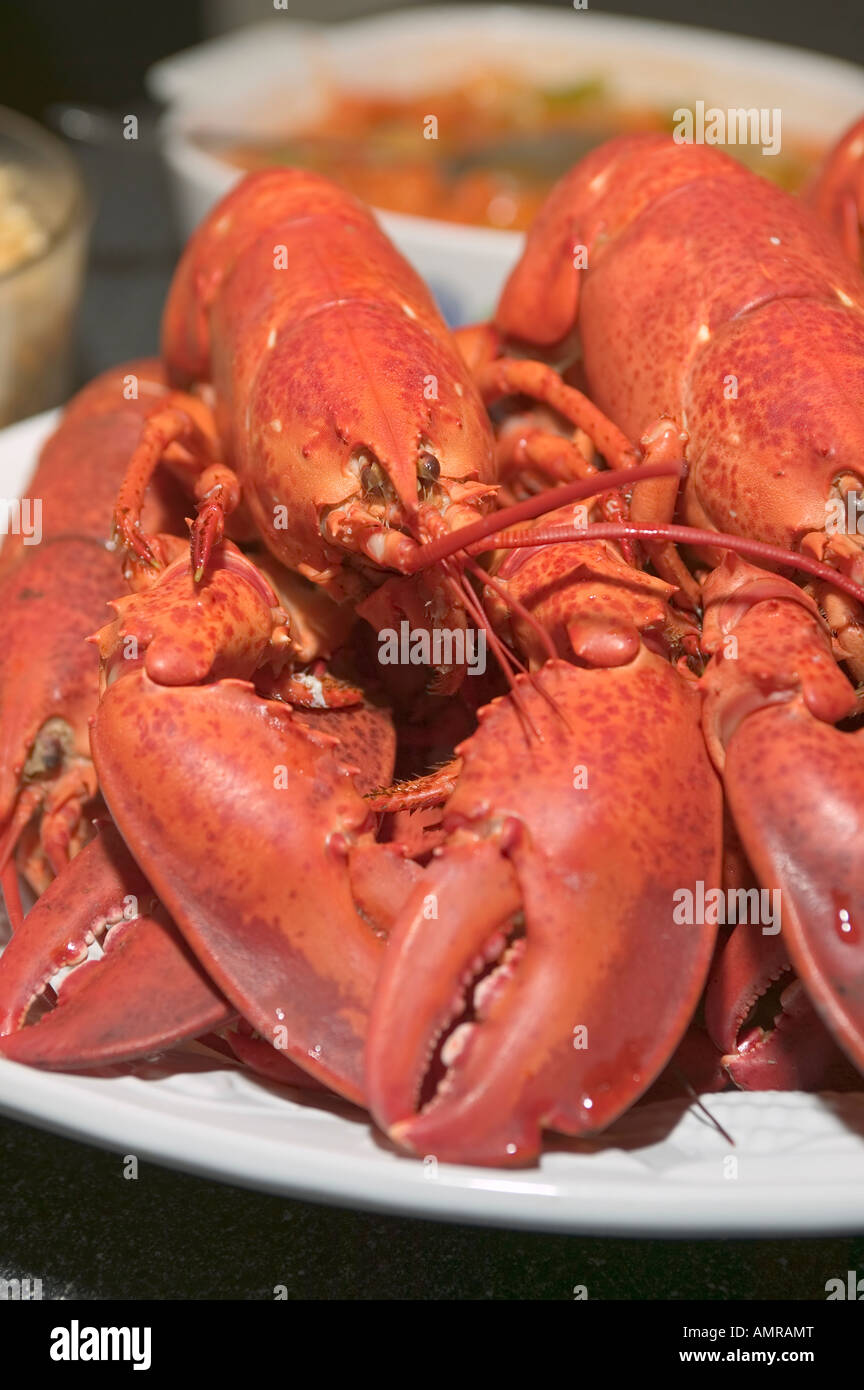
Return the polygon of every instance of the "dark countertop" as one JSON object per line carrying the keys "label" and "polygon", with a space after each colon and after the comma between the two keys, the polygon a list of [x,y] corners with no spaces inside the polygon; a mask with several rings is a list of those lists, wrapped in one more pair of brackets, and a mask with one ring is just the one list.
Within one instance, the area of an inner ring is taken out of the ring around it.
{"label": "dark countertop", "polygon": [[137,1181],[123,1179],[123,1157],[0,1120],[0,1168],[3,1194],[0,1206],[0,1275],[43,1279],[43,1298],[271,1300],[275,1285],[285,1285],[290,1299],[572,1300],[574,1284],[587,1285],[589,1299],[824,1300],[826,1280],[864,1267],[864,1236],[845,1240],[687,1241],[586,1238],[464,1227],[325,1207],[234,1188],[140,1163]]}
{"label": "dark countertop", "polygon": [[[570,1299],[575,1284],[587,1284],[590,1298],[824,1299],[825,1280],[849,1269],[864,1270],[864,1239],[675,1242],[555,1236],[454,1226],[324,1207],[242,1190],[141,1163],[138,1181],[123,1180],[121,1157],[8,1121],[0,1121],[0,1277],[41,1277],[44,1298],[270,1299],[278,1283],[295,1299]],[[111,152],[81,152],[98,202],[93,254],[81,322],[78,376],[80,382],[119,360],[155,351],[161,305],[177,252],[164,179],[156,159],[143,144]]]}

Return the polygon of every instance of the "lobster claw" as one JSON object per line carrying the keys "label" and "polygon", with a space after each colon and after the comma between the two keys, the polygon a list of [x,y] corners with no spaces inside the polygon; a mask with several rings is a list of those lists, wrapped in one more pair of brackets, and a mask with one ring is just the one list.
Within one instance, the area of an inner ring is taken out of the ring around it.
{"label": "lobster claw", "polygon": [[[133,1060],[223,1025],[232,1018],[232,1009],[204,974],[161,907],[153,902],[153,893],[113,826],[107,824],[48,887],[13,937],[0,960],[0,1050],[7,1059],[45,1068],[72,1071]],[[31,1007],[39,1001],[50,979],[65,966],[77,965],[60,987],[57,1007],[26,1027]],[[107,932],[103,959],[83,962],[92,941]]]}
{"label": "lobster claw", "polygon": [[198,687],[157,686],[140,667],[112,685],[102,699],[92,730],[93,754],[103,795],[124,838],[202,966],[256,1032],[321,1081],[349,1099],[363,1101],[363,1053],[367,1013],[383,944],[357,913],[351,893],[348,860],[351,848],[374,824],[331,737],[302,727],[288,707],[258,698],[248,684],[233,679]]}
{"label": "lobster claw", "polygon": [[117,590],[116,561],[99,543],[86,539],[60,537],[24,554],[2,579],[0,609],[0,863],[6,864],[26,823],[41,811],[40,839],[48,867],[38,870],[38,891],[63,867],[81,830],[80,813],[85,803],[97,794],[89,752],[88,721],[98,699],[98,667],[94,655],[82,638],[101,618],[107,603]]}
{"label": "lobster claw", "polygon": [[863,824],[858,789],[864,776],[864,743],[859,735],[845,733],[821,722],[797,704],[783,704],[763,709],[744,720],[727,747],[724,777],[728,801],[760,883],[781,889],[783,937],[793,963],[821,1017],[858,1067],[864,1070],[864,873],[859,852]]}
{"label": "lobster claw", "polygon": [[707,643],[715,652],[703,678],[706,742],[724,781],[728,804],[754,872],[764,888],[781,890],[782,942],[820,1017],[856,1066],[864,1070],[864,867],[859,848],[864,830],[859,789],[864,779],[864,731],[850,732],[834,727],[855,709],[854,691],[833,660],[829,636],[815,606],[792,583],[736,560],[726,560],[705,585]]}
{"label": "lobster claw", "polygon": [[742,922],[737,925],[714,961],[705,994],[705,1021],[710,1037],[723,1054],[724,1069],[737,1087],[744,1090],[787,1090],[846,1089],[857,1083],[854,1070],[815,1011],[800,980],[795,977],[782,935],[764,935],[757,924]]}
{"label": "lobster claw", "polygon": [[[635,662],[595,671],[556,661],[481,712],[480,728],[460,749],[464,766],[444,816],[449,841],[435,856],[391,934],[374,1003],[366,1056],[372,1113],[394,1140],[407,1149],[454,1162],[518,1164],[534,1159],[544,1127],[574,1134],[601,1130],[633,1103],[660,1072],[687,1028],[707,973],[715,931],[713,925],[674,925],[672,896],[683,884],[719,875],[721,798],[699,733],[697,693],[675,669],[643,647]],[[643,738],[640,710],[655,710],[651,739]],[[543,736],[526,742],[524,718]]]}

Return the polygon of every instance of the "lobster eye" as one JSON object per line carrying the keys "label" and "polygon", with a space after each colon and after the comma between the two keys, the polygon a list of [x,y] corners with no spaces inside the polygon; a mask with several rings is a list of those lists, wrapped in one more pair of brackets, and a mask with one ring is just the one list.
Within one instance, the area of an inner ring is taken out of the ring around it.
{"label": "lobster eye", "polygon": [[363,490],[368,493],[383,491],[387,481],[387,477],[378,460],[365,464],[360,473],[360,480]]}
{"label": "lobster eye", "polygon": [[421,482],[426,484],[436,483],[440,476],[440,464],[437,458],[430,453],[427,452],[420,455],[418,462],[418,476]]}

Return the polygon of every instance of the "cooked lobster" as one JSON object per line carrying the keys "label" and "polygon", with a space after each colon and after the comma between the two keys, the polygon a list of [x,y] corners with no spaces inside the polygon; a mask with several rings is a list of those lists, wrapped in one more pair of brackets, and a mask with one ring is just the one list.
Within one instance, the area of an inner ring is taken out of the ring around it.
{"label": "cooked lobster", "polygon": [[[864,569],[860,536],[829,525],[836,504],[860,489],[864,420],[864,283],[826,227],[809,210],[716,151],[650,136],[617,140],[593,153],[560,182],[541,211],[495,313],[498,332],[547,350],[577,333],[590,397],[634,440],[664,416],[681,432],[688,471],[676,505],[691,533],[670,526],[677,498],[666,486],[636,484],[633,509],[652,524],[640,533],[655,540],[681,539],[704,567],[730,548],[777,568],[766,543],[821,560],[860,584]],[[785,944],[819,1014],[858,1067],[864,1059],[864,949],[858,924],[864,911],[864,871],[853,849],[861,824],[850,770],[860,756],[860,734],[835,728],[858,713],[855,690],[832,656],[858,681],[864,673],[864,631],[859,597],[814,572],[810,598],[790,583],[740,567],[731,588],[712,578],[700,598],[711,619],[705,647],[714,654],[704,679],[704,731],[744,848],[763,886],[783,891]],[[827,171],[848,162],[861,133],[849,137]],[[663,552],[653,552],[659,571],[675,579]],[[576,247],[585,249],[586,269],[573,267]]]}
{"label": "cooked lobster", "polygon": [[[713,961],[706,1017],[716,1048],[704,1070],[760,1085],[785,1048],[783,1083],[819,1084],[864,1061],[864,978],[858,929],[864,881],[842,835],[860,819],[837,753],[858,757],[856,680],[864,673],[861,543],[826,520],[858,488],[864,351],[864,285],[818,217],[713,151],[651,137],[617,140],[583,161],[549,196],[491,324],[450,338],[426,291],[359,204],[316,175],[276,169],[244,180],[207,219],[184,254],[165,309],[163,348],[167,378],[137,415],[113,514],[130,594],[115,576],[110,618],[95,617],[102,681],[88,668],[92,761],[79,731],[76,758],[88,771],[69,820],[100,790],[114,823],[103,827],[45,891],[0,963],[0,1049],[38,1065],[87,1067],[138,1057],[165,1041],[221,1030],[236,1054],[274,1080],[309,1077],[363,1104],[406,1150],[467,1162],[530,1162],[547,1127],[578,1134],[603,1128],[651,1087],[684,1039],[711,966],[717,918],[680,925],[671,915],[676,893],[743,874],[784,895],[783,942],[754,962],[740,927]],[[405,616],[415,628],[483,626],[505,673],[491,701],[467,699],[465,671],[449,663],[426,673],[442,709],[480,715],[448,766],[391,787],[397,744],[408,742],[402,689],[398,727],[368,695],[375,651],[355,619],[380,629]],[[788,957],[801,979],[773,1051],[737,1053],[753,979],[786,973]],[[34,1024],[32,1005],[64,957],[81,958],[95,925],[110,927],[105,959],[70,974],[56,1009]],[[19,759],[20,807],[6,811],[9,845],[44,802],[45,846],[56,843],[54,810]],[[189,542],[179,522],[142,510],[165,475],[198,505]],[[158,1009],[147,1007],[145,959],[172,980]],[[832,836],[831,862],[814,850],[813,802]],[[724,837],[724,802],[744,849]],[[564,379],[544,358],[573,362]]]}

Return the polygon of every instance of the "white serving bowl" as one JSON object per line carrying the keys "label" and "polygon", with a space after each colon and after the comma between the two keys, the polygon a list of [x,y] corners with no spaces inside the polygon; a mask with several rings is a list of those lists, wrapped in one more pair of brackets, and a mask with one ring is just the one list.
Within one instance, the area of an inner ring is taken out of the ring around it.
{"label": "white serving bowl", "polygon": [[[321,108],[329,84],[358,90],[394,92],[451,87],[482,66],[548,85],[601,78],[613,103],[670,109],[703,100],[707,106],[781,108],[783,138],[829,142],[864,111],[864,72],[856,66],[809,52],[698,29],[574,10],[563,12],[534,7],[468,5],[405,11],[327,27],[276,19],[207,43],[154,65],[148,76],[150,91],[168,106],[162,138],[182,231],[186,236],[240,175],[239,169],[195,144],[189,134],[207,129],[251,135],[299,125]],[[523,234],[378,211],[382,225],[436,293],[451,323],[486,317],[520,249]]]}

